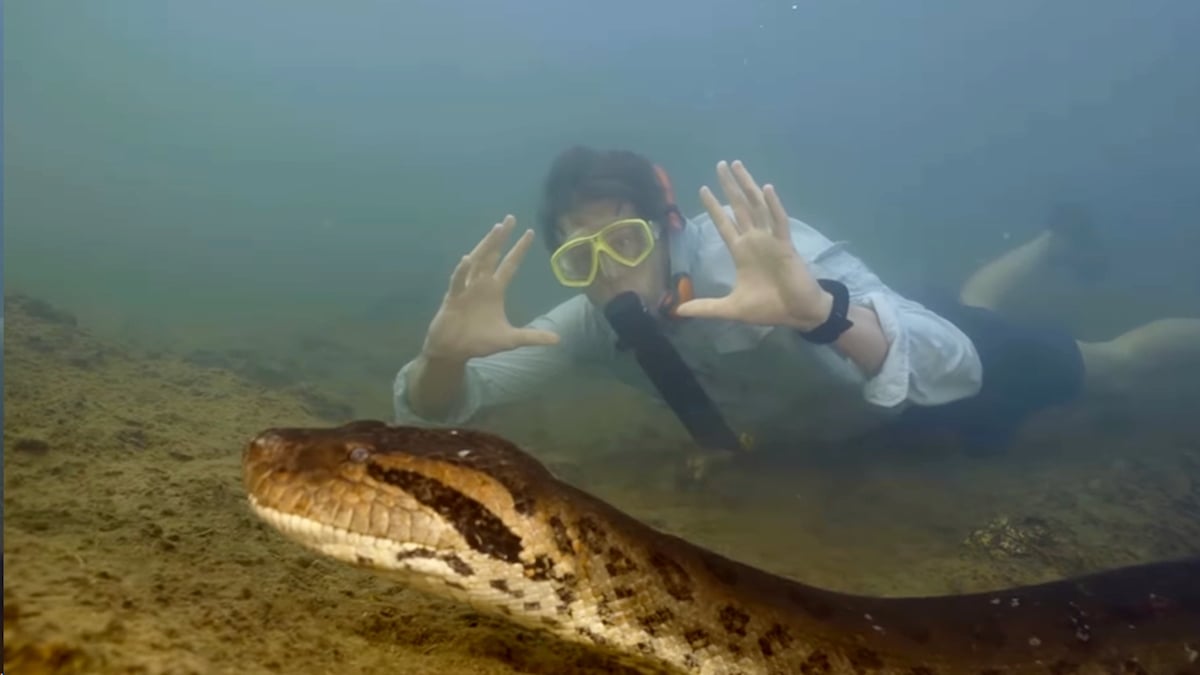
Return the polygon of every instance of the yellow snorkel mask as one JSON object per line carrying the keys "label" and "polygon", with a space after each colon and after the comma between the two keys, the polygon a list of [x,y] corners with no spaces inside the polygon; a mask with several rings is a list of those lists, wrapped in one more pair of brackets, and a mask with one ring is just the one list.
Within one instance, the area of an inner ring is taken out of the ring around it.
{"label": "yellow snorkel mask", "polygon": [[638,217],[615,221],[591,235],[572,238],[561,245],[551,256],[550,263],[553,272],[560,283],[568,287],[585,287],[593,283],[598,272],[601,252],[618,263],[631,268],[641,264],[653,251],[658,235],[650,222]]}

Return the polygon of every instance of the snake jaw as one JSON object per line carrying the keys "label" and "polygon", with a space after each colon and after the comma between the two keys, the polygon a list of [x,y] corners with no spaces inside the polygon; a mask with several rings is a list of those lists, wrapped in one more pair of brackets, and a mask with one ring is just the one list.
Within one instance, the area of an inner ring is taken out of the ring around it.
{"label": "snake jaw", "polygon": [[472,600],[459,583],[462,574],[471,572],[453,547],[435,546],[412,542],[402,542],[388,538],[363,534],[334,525],[265,506],[251,495],[249,503],[254,514],[282,534],[289,540],[309,550],[350,565],[386,574],[418,589],[439,593],[451,592],[462,600]]}
{"label": "snake jaw", "polygon": [[403,547],[388,539],[364,535],[263,505],[252,495],[248,502],[257,516],[291,540],[306,548],[347,563],[364,566],[374,566],[375,560],[395,555]]}

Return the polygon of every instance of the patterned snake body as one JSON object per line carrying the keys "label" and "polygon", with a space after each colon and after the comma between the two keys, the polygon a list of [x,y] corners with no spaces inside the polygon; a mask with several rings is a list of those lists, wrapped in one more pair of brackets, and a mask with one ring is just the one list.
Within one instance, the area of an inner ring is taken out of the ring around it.
{"label": "patterned snake body", "polygon": [[1135,566],[1068,580],[991,592],[933,597],[879,598],[825,591],[737,562],[647,526],[606,503],[554,478],[540,463],[500,437],[477,431],[398,427],[364,420],[335,428],[268,429],[248,444],[243,455],[244,483],[254,512],[288,537],[327,556],[398,578],[407,585],[471,604],[480,610],[609,654],[615,660],[646,672],[725,674],[883,675],[1156,673],[1200,675],[1200,558]]}

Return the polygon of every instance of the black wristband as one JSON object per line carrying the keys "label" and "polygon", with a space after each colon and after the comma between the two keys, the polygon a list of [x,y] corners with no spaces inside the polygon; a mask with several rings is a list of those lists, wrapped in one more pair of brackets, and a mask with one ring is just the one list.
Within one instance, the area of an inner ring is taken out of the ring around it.
{"label": "black wristband", "polygon": [[830,279],[818,279],[818,285],[833,296],[833,304],[829,316],[824,323],[809,331],[798,331],[805,340],[815,344],[828,344],[834,342],[840,335],[853,326],[853,322],[848,319],[849,301],[849,292],[846,286],[840,282]]}

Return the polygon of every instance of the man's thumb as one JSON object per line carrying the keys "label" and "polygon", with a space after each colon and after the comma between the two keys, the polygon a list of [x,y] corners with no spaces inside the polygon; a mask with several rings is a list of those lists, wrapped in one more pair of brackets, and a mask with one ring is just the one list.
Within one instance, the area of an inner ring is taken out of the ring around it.
{"label": "man's thumb", "polygon": [[531,329],[520,329],[516,335],[518,342],[522,345],[552,345],[559,343],[559,335],[553,332],[543,330]]}
{"label": "man's thumb", "polygon": [[688,301],[681,304],[675,310],[676,314],[683,317],[709,317],[719,314],[722,302],[718,299],[701,298]]}

